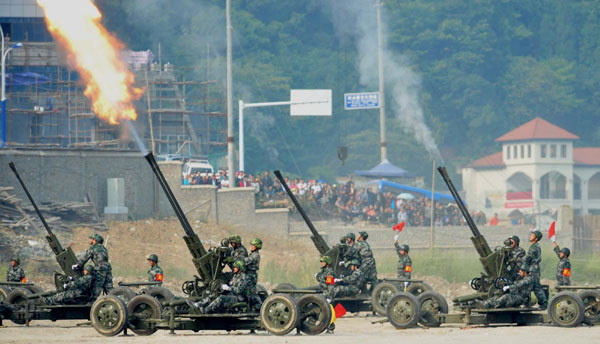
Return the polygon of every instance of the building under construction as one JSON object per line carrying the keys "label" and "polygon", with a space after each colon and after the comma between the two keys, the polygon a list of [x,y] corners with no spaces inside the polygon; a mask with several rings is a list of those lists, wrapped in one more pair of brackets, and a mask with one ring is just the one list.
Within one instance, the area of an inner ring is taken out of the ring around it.
{"label": "building under construction", "polygon": [[[70,68],[46,28],[42,12],[37,6],[29,12],[23,7],[0,9],[0,20],[6,41],[5,48],[16,42],[23,42],[23,47],[12,50],[8,56],[6,64],[6,86],[7,108],[6,117],[7,147],[48,147],[112,149],[138,149],[122,126],[109,124],[92,113],[90,101],[83,94],[85,86],[80,80],[77,72]],[[178,68],[168,63],[161,65],[150,51],[129,54],[130,66],[135,75],[136,87],[144,88],[145,92],[135,105],[139,117],[135,124],[147,146],[157,154],[177,154],[193,157],[220,156],[226,149],[226,114],[224,84],[217,80],[210,80],[208,70],[196,68]]]}

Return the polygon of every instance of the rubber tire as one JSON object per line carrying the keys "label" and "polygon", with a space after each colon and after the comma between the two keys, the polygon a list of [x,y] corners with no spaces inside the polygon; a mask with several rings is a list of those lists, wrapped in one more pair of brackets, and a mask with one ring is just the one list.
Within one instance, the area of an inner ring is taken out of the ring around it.
{"label": "rubber tire", "polygon": [[[317,335],[325,331],[331,323],[332,315],[332,310],[331,306],[326,299],[319,295],[313,294],[307,294],[300,297],[297,301],[300,312],[300,318],[299,329],[304,333],[310,335]],[[313,317],[306,317],[303,308],[311,304],[318,307],[322,315],[321,319],[316,319]]]}
{"label": "rubber tire", "polygon": [[[23,288],[19,287],[14,289],[10,292],[8,294],[5,301],[6,304],[16,305],[17,304],[23,304],[24,301],[25,305],[31,301],[25,300],[26,296],[32,294],[30,290],[28,289]],[[19,325],[23,325],[27,322],[24,320],[13,320],[11,319],[12,322]]]}
{"label": "rubber tire", "polygon": [[[388,282],[381,282],[374,287],[371,296],[371,306],[373,311],[382,316],[387,316],[387,308],[386,310],[387,303],[392,296],[400,291],[400,287],[396,283]],[[381,301],[379,300],[382,292],[386,292],[386,298]],[[387,291],[391,291],[391,293],[387,293]]]}
{"label": "rubber tire", "polygon": [[[127,305],[127,308],[130,320],[135,313],[136,307],[137,307],[143,304],[150,307],[152,311],[151,319],[161,319],[162,307],[158,300],[153,296],[147,294],[145,295],[139,295],[131,299]],[[143,329],[135,329],[131,327],[132,323],[128,322],[128,327],[131,331],[140,336],[147,336],[152,334],[157,331],[157,328]]]}
{"label": "rubber tire", "polygon": [[156,286],[148,289],[145,294],[149,295],[157,300],[159,304],[161,304],[166,301],[170,301],[174,299],[175,297],[172,292],[168,289],[164,287],[160,286]]}
{"label": "rubber tire", "polygon": [[[576,293],[564,291],[555,295],[550,301],[548,305],[548,313],[550,318],[555,326],[562,327],[575,327],[579,325],[583,322],[584,318],[584,305],[582,300]],[[575,319],[568,323],[561,322],[558,314],[555,313],[558,303],[565,299],[570,299],[572,303],[576,305],[578,314],[576,315]]]}
{"label": "rubber tire", "polygon": [[406,289],[406,292],[414,295],[418,297],[421,293],[428,291],[432,291],[433,289],[431,286],[424,282],[411,282]]}
{"label": "rubber tire", "polygon": [[109,295],[114,295],[120,298],[126,303],[127,303],[133,298],[138,295],[135,291],[128,287],[124,286],[119,286],[117,287],[112,289],[108,294]]}
{"label": "rubber tire", "polygon": [[[583,290],[578,293],[584,304],[584,320],[583,322],[589,325],[596,324],[600,323],[600,291],[594,290]],[[591,306],[590,313],[586,314],[585,308],[587,308],[589,304],[586,304],[586,299],[590,299],[595,297],[595,304]]]}
{"label": "rubber tire", "polygon": [[[447,302],[444,297],[440,294],[433,291],[426,291],[418,296],[417,298],[421,310],[419,319],[419,323],[424,326],[429,327],[437,327],[441,326],[441,322],[437,321],[433,321],[423,316],[428,315],[425,313],[440,314],[448,314],[449,308]],[[432,312],[428,309],[424,309],[424,303],[428,302],[429,300],[433,300],[437,306],[434,312]]]}
{"label": "rubber tire", "polygon": [[0,286],[0,302],[4,302],[5,301],[7,297],[10,292],[9,289],[2,286]]}
{"label": "rubber tire", "polygon": [[[92,325],[96,330],[99,333],[104,336],[115,336],[124,330],[128,323],[128,309],[123,299],[116,295],[106,295],[98,298],[93,304],[90,311],[90,320]],[[100,326],[100,320],[97,315],[97,313],[101,307],[107,304],[111,304],[115,307],[119,317],[118,318],[116,323],[110,329],[105,329]]]}
{"label": "rubber tire", "polygon": [[[400,329],[404,329],[414,327],[420,319],[420,305],[418,301],[417,297],[410,293],[404,292],[399,292],[392,296],[389,301],[386,307],[387,309],[387,317],[390,322],[395,328]],[[394,318],[394,310],[397,303],[406,301],[411,308],[412,308],[412,312],[410,318],[406,320],[398,319]]]}
{"label": "rubber tire", "polygon": [[26,286],[25,289],[27,289],[33,294],[43,293],[43,289],[41,287],[34,285],[30,285],[32,286]]}
{"label": "rubber tire", "polygon": [[[300,319],[300,311],[297,302],[290,296],[286,294],[273,294],[264,301],[260,311],[260,317],[263,327],[269,332],[275,335],[285,335],[289,333],[297,327]],[[272,323],[268,321],[270,317],[269,310],[270,306],[275,303],[283,303],[287,306],[287,310],[289,313],[289,321],[280,327],[275,327]]]}

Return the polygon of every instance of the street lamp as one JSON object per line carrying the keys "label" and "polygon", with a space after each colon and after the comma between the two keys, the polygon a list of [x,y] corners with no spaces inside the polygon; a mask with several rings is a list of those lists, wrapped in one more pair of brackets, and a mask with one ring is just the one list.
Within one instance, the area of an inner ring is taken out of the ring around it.
{"label": "street lamp", "polygon": [[2,29],[0,25],[0,33],[2,37],[2,47],[1,51],[2,55],[1,70],[1,78],[2,76],[1,86],[1,146],[2,148],[6,147],[6,104],[5,85],[5,81],[6,76],[5,71],[5,61],[8,54],[12,49],[21,47],[24,45],[20,43],[13,44],[10,48],[5,51],[4,46],[4,34]]}

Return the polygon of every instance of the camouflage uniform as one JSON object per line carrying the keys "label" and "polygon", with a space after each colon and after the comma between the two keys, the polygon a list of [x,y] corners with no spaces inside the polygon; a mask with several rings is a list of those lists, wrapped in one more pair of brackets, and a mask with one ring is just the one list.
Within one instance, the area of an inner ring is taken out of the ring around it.
{"label": "camouflage uniform", "polygon": [[258,274],[257,273],[259,269],[260,261],[261,258],[258,249],[250,253],[247,257],[243,259],[248,280],[249,280],[250,290],[249,302],[254,308],[259,309],[262,304],[262,302],[256,290]]}
{"label": "camouflage uniform", "polygon": [[327,297],[332,300],[340,297],[349,296],[353,296],[359,294],[363,287],[365,283],[367,275],[360,268],[354,271],[353,271],[351,275],[347,277],[345,277],[341,285],[335,285],[332,290],[328,293]]}
{"label": "camouflage uniform", "polygon": [[557,266],[556,277],[559,286],[566,286],[570,285],[570,278],[571,266],[569,258],[565,254],[564,258],[560,259],[560,249],[557,245],[554,249],[555,254],[556,253],[560,260]]}
{"label": "camouflage uniform", "polygon": [[[334,271],[330,266],[326,266],[321,268],[321,269],[315,276],[316,281],[319,283],[320,290],[325,294],[331,289],[331,285],[333,285]],[[331,281],[328,285],[327,280],[328,276],[329,277]]]}
{"label": "camouflage uniform", "polygon": [[233,268],[233,263],[238,260],[240,260],[244,261],[245,258],[248,257],[248,253],[246,248],[243,245],[239,244],[241,245],[235,248],[231,251],[231,255],[229,261],[230,261],[229,265],[232,270]]}
{"label": "camouflage uniform", "polygon": [[361,255],[360,254],[360,248],[358,243],[356,242],[355,242],[351,245],[346,244],[346,248],[344,253],[343,260],[347,263],[348,263],[353,260],[357,260],[360,262]]}
{"label": "camouflage uniform", "polygon": [[529,266],[531,270],[530,274],[533,278],[534,282],[533,290],[540,306],[541,307],[547,307],[547,299],[544,291],[541,285],[540,280],[540,269],[539,265],[541,262],[541,249],[538,242],[530,245],[529,249],[525,258],[524,261]]}
{"label": "camouflage uniform", "polygon": [[164,273],[162,268],[157,264],[156,264],[148,270],[148,281],[153,282],[160,282],[162,286],[162,284],[164,277]]}
{"label": "camouflage uniform", "polygon": [[203,313],[214,313],[229,310],[236,302],[247,302],[250,295],[251,289],[250,281],[247,274],[243,272],[236,273],[229,283],[231,289],[228,294],[223,294],[219,296],[203,309]]}
{"label": "camouflage uniform", "polygon": [[47,305],[74,304],[78,302],[77,298],[91,298],[91,294],[94,281],[93,275],[90,273],[72,281],[68,282],[66,289],[63,291],[48,297],[45,297],[44,300]]}
{"label": "camouflage uniform", "polygon": [[24,271],[21,267],[17,265],[17,266],[13,268],[14,267],[10,266],[7,272],[6,279],[7,282],[24,282],[26,281],[26,277]]}
{"label": "camouflage uniform", "polygon": [[361,264],[360,268],[365,272],[366,276],[366,282],[370,282],[372,287],[377,284],[377,275],[376,262],[369,244],[364,240],[358,242],[359,248],[359,252]]}
{"label": "camouflage uniform", "polygon": [[395,244],[396,251],[399,257],[398,266],[398,278],[401,279],[409,279],[411,278],[412,268],[412,263],[411,259],[407,253],[405,256],[400,253],[401,249],[399,244],[395,242],[394,246]]}
{"label": "camouflage uniform", "polygon": [[519,246],[515,246],[510,252],[511,255],[510,260],[511,273],[515,274],[514,275],[513,281],[518,279],[519,277],[519,269],[522,264],[523,264],[526,254],[525,250]]}
{"label": "camouflage uniform", "polygon": [[519,279],[512,285],[510,285],[510,292],[500,296],[495,296],[483,302],[483,307],[488,308],[497,308],[518,307],[526,304],[529,302],[531,291],[533,290],[535,283],[535,278],[529,274],[528,276]]}
{"label": "camouflage uniform", "polygon": [[112,277],[112,267],[109,262],[108,251],[103,245],[97,243],[86,250],[82,258],[79,260],[78,265],[82,267],[90,258],[94,264],[94,272],[95,276],[93,286],[93,294],[94,298],[97,298],[103,290],[106,294],[113,288]]}

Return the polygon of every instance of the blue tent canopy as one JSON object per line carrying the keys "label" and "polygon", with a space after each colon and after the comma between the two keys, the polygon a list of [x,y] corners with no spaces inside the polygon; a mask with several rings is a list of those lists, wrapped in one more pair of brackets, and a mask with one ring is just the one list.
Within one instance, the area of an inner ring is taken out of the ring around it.
{"label": "blue tent canopy", "polygon": [[21,73],[6,73],[6,81],[9,85],[18,86],[25,86],[37,84],[41,84],[49,82],[51,80],[46,76],[41,74],[30,72],[25,72]]}
{"label": "blue tent canopy", "polygon": [[412,174],[403,169],[396,166],[392,164],[385,158],[381,163],[370,170],[365,171],[361,171],[357,170],[353,173],[360,176],[386,178],[412,177],[416,176]]}
{"label": "blue tent canopy", "polygon": [[[431,197],[431,190],[427,190],[410,186],[392,182],[380,180],[369,181],[368,184],[372,184],[377,183],[379,189],[381,193],[384,187],[388,187],[408,192],[416,193],[421,194],[429,198]],[[443,200],[455,203],[454,198],[450,195],[438,192],[434,192],[434,201],[439,201]]]}

